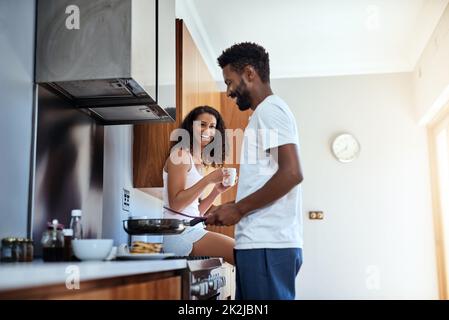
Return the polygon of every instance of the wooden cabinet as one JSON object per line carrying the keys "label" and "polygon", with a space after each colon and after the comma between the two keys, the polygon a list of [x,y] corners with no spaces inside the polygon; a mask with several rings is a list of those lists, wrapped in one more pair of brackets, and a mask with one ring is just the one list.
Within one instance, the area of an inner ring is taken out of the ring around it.
{"label": "wooden cabinet", "polygon": [[182,272],[174,271],[168,271],[152,274],[147,274],[127,276],[81,282],[79,289],[68,290],[64,284],[2,292],[0,294],[0,299],[20,299],[79,300],[144,300],[178,300],[182,299]]}
{"label": "wooden cabinet", "polygon": [[195,107],[201,105],[209,105],[220,111],[220,93],[214,79],[210,74],[204,61],[184,23],[179,18],[176,22],[176,99],[177,109],[175,122],[171,123],[158,123],[134,125],[133,159],[133,185],[137,188],[163,187],[162,174],[162,170],[165,162],[169,154],[170,144],[170,134],[174,129],[178,128],[183,118]]}
{"label": "wooden cabinet", "polygon": [[51,299],[92,300],[181,300],[181,277],[177,277],[170,277],[165,279],[153,280],[146,280],[142,279],[142,282],[124,281],[116,286],[112,286],[99,289],[85,290],[82,292],[51,297]]}

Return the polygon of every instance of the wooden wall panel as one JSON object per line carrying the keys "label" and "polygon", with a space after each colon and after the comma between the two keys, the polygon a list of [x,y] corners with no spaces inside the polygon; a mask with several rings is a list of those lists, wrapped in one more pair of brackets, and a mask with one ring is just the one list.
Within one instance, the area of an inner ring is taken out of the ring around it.
{"label": "wooden wall panel", "polygon": [[[227,129],[232,129],[234,130],[239,129],[243,132],[247,125],[252,111],[250,110],[242,112],[238,108],[233,99],[226,96],[226,93],[222,92],[221,95],[221,112],[226,122]],[[239,169],[238,163],[240,158],[241,145],[241,141],[235,138],[234,137],[232,153],[231,152],[232,158],[227,159],[225,167],[233,167]],[[235,201],[235,199],[237,190],[236,186],[222,195],[222,201],[223,203]]]}
{"label": "wooden wall panel", "polygon": [[[225,92],[222,92],[220,96],[221,100],[220,104],[221,106],[221,113],[226,123],[227,129],[241,129],[242,131],[246,128],[250,116],[252,112],[251,110],[243,112],[239,110],[233,99],[227,97]],[[224,167],[233,167],[239,169],[238,162],[240,158],[241,143],[238,139],[234,139],[232,154],[232,158],[227,159]],[[207,226],[208,230],[224,234],[234,238],[234,226],[227,227],[219,226]],[[231,202],[235,201],[237,191],[237,187],[234,187],[221,195],[221,203]]]}
{"label": "wooden wall panel", "polygon": [[220,98],[220,93],[217,85],[215,80],[210,73],[208,67],[204,61],[201,57],[201,53],[198,52],[199,59],[198,60],[198,71],[199,77],[198,81],[199,105],[208,105],[220,111],[221,108],[220,103],[221,103]]}
{"label": "wooden wall panel", "polygon": [[192,37],[185,24],[182,24],[182,78],[181,82],[182,88],[182,98],[181,109],[182,119],[193,109],[199,104],[199,83],[198,85],[199,77],[198,64],[199,54]]}

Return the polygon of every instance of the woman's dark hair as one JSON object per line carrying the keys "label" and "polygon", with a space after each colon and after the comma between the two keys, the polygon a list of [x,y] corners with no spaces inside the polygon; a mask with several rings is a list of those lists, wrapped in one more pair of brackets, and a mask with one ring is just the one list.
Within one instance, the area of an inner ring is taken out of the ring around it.
{"label": "woman's dark hair", "polygon": [[219,65],[222,69],[228,65],[234,70],[241,74],[245,66],[250,65],[256,70],[263,83],[269,82],[270,73],[269,62],[269,54],[263,47],[257,44],[249,42],[242,42],[234,45],[224,50],[217,60]]}
{"label": "woman's dark hair", "polygon": [[[215,136],[211,142],[209,142],[208,146],[214,143],[220,143],[220,145],[216,145],[211,149],[210,154],[201,154],[204,163],[207,165],[212,165],[213,167],[222,166],[225,160],[226,154],[226,144],[225,129],[226,129],[224,121],[220,113],[215,109],[209,106],[205,105],[206,106],[199,106],[190,111],[184,119],[181,124],[179,128],[187,131],[189,135],[189,140],[188,144],[179,137],[177,141],[172,141],[172,148],[179,143],[183,142],[183,144],[179,146],[188,150],[192,153],[194,149],[193,148],[194,138],[193,129],[194,121],[202,114],[207,113],[215,117],[216,121],[216,132]],[[222,154],[215,154],[215,150],[220,150]],[[221,135],[221,138],[216,140],[217,135]]]}

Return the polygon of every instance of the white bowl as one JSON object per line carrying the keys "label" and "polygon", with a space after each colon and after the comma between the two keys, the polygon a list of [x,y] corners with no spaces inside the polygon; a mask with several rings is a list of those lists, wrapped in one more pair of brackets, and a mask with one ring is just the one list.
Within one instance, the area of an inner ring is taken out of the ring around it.
{"label": "white bowl", "polygon": [[85,261],[103,260],[107,258],[110,253],[112,249],[113,243],[113,239],[83,239],[79,240],[72,240],[72,246],[74,254],[78,259]]}

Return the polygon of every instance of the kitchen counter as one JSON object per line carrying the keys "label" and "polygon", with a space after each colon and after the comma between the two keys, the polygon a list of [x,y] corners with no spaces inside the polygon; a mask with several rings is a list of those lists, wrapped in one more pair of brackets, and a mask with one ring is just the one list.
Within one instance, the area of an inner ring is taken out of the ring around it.
{"label": "kitchen counter", "polygon": [[28,263],[0,264],[0,293],[5,293],[15,291],[22,291],[25,289],[39,288],[52,286],[65,287],[66,281],[72,281],[73,277],[79,274],[79,282],[82,284],[104,279],[113,279],[130,277],[142,275],[162,274],[169,272],[180,272],[186,268],[186,260],[148,260],[146,261],[113,261],[89,262],[55,263],[46,263],[39,261]]}

